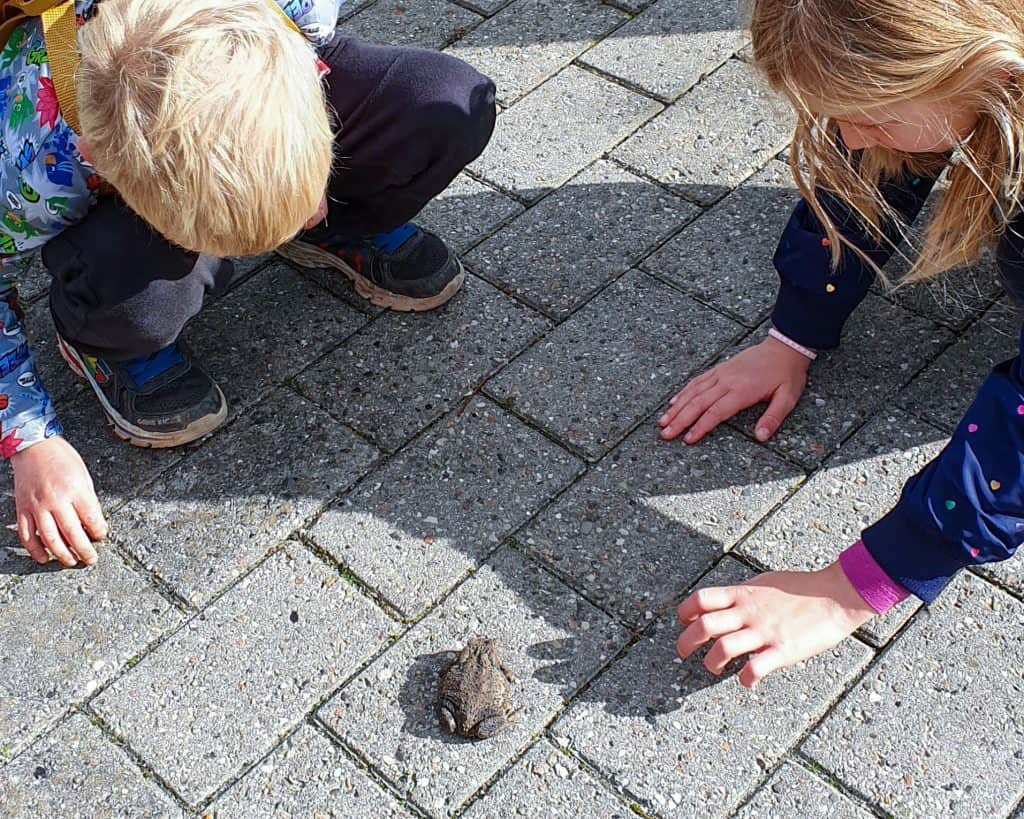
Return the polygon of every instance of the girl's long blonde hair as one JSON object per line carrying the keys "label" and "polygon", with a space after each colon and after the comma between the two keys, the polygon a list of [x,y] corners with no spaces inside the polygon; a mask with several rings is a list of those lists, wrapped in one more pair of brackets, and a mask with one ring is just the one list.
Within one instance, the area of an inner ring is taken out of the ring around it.
{"label": "girl's long blonde hair", "polygon": [[935,173],[948,161],[944,155],[903,153],[881,148],[866,148],[856,168],[837,146],[838,117],[910,100],[968,107],[979,112],[979,123],[959,147],[948,175],[948,189],[921,237],[917,258],[903,281],[920,281],[976,259],[982,247],[1001,233],[1024,193],[1024,4],[1019,0],[753,0],[749,11],[755,62],[772,87],[787,97],[798,115],[789,161],[796,183],[824,226],[831,241],[833,264],[838,266],[845,241],[813,195],[816,185],[839,196],[857,211],[872,235],[883,242],[882,223],[896,217],[878,193],[880,180],[889,175]]}

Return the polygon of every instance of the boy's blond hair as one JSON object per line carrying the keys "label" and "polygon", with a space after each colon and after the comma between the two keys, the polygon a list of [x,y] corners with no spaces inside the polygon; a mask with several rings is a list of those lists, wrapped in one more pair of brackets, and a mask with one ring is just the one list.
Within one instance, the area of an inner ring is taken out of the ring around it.
{"label": "boy's blond hair", "polygon": [[268,251],[289,240],[318,208],[332,166],[332,132],[313,48],[262,0],[103,0],[95,16],[80,31],[81,65],[77,83],[82,134],[97,172],[115,187],[128,205],[169,240],[191,250],[217,256],[250,255]]}
{"label": "boy's blond hair", "polygon": [[924,280],[948,268],[975,260],[982,246],[999,236],[1024,195],[1024,3],[1014,0],[752,0],[751,31],[756,63],[773,87],[786,95],[798,113],[790,162],[798,186],[819,217],[831,239],[834,264],[838,264],[845,241],[812,195],[816,186],[832,191],[854,206],[880,240],[882,219],[895,217],[877,192],[883,176],[934,172],[947,164],[945,155],[906,154],[878,147],[866,148],[856,169],[837,148],[837,118],[908,100],[970,108],[980,114],[976,128],[959,146],[946,193],[924,232],[919,255],[905,281]]}

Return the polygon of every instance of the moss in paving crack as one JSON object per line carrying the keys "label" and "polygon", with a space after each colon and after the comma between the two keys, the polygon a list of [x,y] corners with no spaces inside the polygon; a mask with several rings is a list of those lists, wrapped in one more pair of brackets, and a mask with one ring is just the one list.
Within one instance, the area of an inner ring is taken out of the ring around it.
{"label": "moss in paving crack", "polygon": [[631,811],[637,815],[643,817],[647,817],[647,815],[640,805],[632,801],[629,806]]}

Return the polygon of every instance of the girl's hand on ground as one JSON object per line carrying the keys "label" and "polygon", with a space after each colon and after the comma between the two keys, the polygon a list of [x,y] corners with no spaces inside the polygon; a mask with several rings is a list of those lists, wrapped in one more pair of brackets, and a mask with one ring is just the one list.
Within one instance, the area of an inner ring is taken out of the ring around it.
{"label": "girl's hand on ground", "polygon": [[88,471],[77,451],[62,437],[57,436],[32,445],[11,457],[14,481],[18,536],[21,542],[34,560],[44,564],[49,558],[47,551],[65,566],[73,566],[80,560],[89,566],[96,562],[97,554],[89,539],[101,540],[107,536],[107,526]]}
{"label": "girl's hand on ground", "polygon": [[711,673],[720,675],[731,659],[752,654],[738,675],[741,684],[751,689],[768,674],[830,649],[876,614],[850,583],[837,560],[825,569],[813,572],[771,572],[760,575],[741,585],[698,589],[678,606],[679,621],[684,630],[677,640],[677,653],[685,659],[706,643],[714,641],[703,662]]}
{"label": "girl's hand on ground", "polygon": [[692,380],[672,398],[669,407],[659,420],[662,439],[672,440],[688,429],[683,441],[693,445],[722,423],[743,410],[760,402],[768,402],[769,406],[756,424],[755,436],[761,443],[769,439],[796,405],[806,385],[810,358],[769,337],[760,343],[743,351]]}

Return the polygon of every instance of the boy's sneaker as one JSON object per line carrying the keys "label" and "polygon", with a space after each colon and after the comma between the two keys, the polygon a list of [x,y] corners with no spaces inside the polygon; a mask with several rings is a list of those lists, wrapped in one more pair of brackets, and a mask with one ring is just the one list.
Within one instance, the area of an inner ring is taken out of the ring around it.
{"label": "boy's sneaker", "polygon": [[277,250],[280,255],[301,266],[311,268],[333,267],[351,279],[357,292],[377,306],[402,311],[423,311],[437,308],[451,299],[464,283],[464,270],[460,261],[444,241],[434,234],[411,223],[407,223],[389,232],[358,240],[320,239],[326,228],[315,228]]}
{"label": "boy's sneaker", "polygon": [[204,371],[194,364],[182,344],[174,343],[153,354],[121,363],[83,354],[58,335],[58,346],[61,354],[75,373],[90,383],[117,435],[137,446],[156,448],[179,446],[195,440],[222,425],[227,413],[227,403],[220,388]]}

